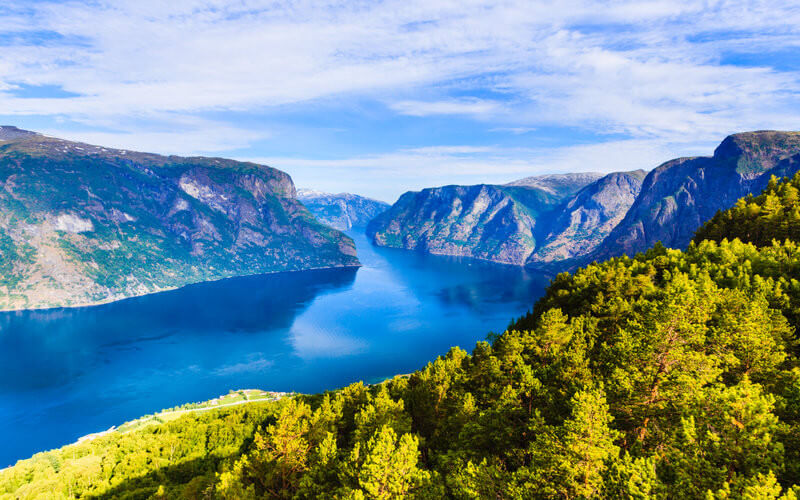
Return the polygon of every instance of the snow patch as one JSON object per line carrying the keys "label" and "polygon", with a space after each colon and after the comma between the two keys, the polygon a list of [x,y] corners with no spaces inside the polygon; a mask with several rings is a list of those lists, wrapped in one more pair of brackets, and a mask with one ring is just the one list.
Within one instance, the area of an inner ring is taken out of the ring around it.
{"label": "snow patch", "polygon": [[88,219],[83,219],[76,215],[68,213],[66,213],[56,216],[55,230],[73,233],[77,233],[93,231],[94,227],[92,221]]}
{"label": "snow patch", "polygon": [[178,198],[174,206],[173,211],[175,212],[187,210],[189,209],[189,203],[185,200],[181,198]]}

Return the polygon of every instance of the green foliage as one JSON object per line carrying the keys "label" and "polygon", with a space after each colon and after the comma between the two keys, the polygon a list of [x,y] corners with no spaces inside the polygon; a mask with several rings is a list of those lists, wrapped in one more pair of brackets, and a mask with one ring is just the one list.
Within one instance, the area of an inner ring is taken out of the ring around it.
{"label": "green foliage", "polygon": [[750,242],[760,247],[771,245],[773,240],[781,242],[787,240],[800,241],[800,172],[791,179],[785,178],[780,182],[773,176],[764,192],[755,197],[751,195],[738,201],[733,208],[719,212],[707,223],[697,231],[694,241],[711,240],[720,241],[726,238],[730,240],[736,238]]}
{"label": "green foliage", "polygon": [[0,498],[28,498],[48,489],[64,496],[112,495],[147,498],[331,498],[346,499],[443,498],[473,499],[582,498],[752,498],[795,499],[800,467],[800,369],[796,329],[800,323],[800,247],[792,240],[762,245],[724,239],[695,242],[684,252],[658,246],[633,258],[623,257],[558,276],[530,314],[513,323],[505,333],[477,344],[471,354],[456,348],[415,373],[370,387],[359,383],[324,395],[300,396],[259,407],[245,417],[242,409],[185,418],[37,456],[0,473]]}

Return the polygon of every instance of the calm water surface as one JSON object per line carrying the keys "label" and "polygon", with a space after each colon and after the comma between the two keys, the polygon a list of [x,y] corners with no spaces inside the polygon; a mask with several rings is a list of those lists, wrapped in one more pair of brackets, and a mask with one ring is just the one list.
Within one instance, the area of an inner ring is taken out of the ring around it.
{"label": "calm water surface", "polygon": [[174,405],[210,399],[234,389],[251,388],[279,391],[309,392],[337,388],[359,380],[369,382],[418,369],[455,344],[469,350],[490,331],[502,331],[512,318],[525,312],[543,292],[549,277],[519,268],[373,247],[362,234],[354,233],[362,269],[312,271],[231,279],[94,307],[0,314],[0,468],[37,452],[73,442],[79,437]]}

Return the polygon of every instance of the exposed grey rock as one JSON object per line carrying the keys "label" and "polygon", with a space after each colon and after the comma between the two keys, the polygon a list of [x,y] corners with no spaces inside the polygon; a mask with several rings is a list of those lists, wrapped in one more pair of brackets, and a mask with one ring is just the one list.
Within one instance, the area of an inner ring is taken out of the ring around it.
{"label": "exposed grey rock", "polygon": [[595,172],[584,172],[580,173],[556,174],[539,175],[528,177],[505,184],[508,186],[524,186],[538,189],[549,193],[555,196],[568,196],[577,193],[579,190],[604,176],[604,174]]}
{"label": "exposed grey rock", "polygon": [[794,174],[800,167],[800,132],[760,131],[736,134],[728,137],[720,144],[711,157],[680,158],[665,163],[648,173],[638,197],[626,215],[591,257],[599,260],[624,254],[631,255],[645,250],[659,241],[667,247],[685,248],[698,228],[720,210],[729,208],[741,197],[762,191],[772,174],[780,177]]}
{"label": "exposed grey rock", "polygon": [[322,222],[334,228],[341,230],[348,230],[354,228],[365,228],[372,219],[386,210],[390,207],[388,203],[357,195],[347,193],[333,194],[306,189],[298,189],[297,194],[298,199]]}
{"label": "exposed grey rock", "polygon": [[314,268],[358,265],[353,241],[342,233],[318,222],[296,198],[295,188],[288,174],[266,166],[217,158],[164,156],[113,149],[62,140],[3,126],[0,147],[0,309],[12,309],[91,304],[182,286],[190,283],[243,275]]}
{"label": "exposed grey rock", "polygon": [[[557,229],[552,222],[560,212],[559,207],[568,202],[590,183],[597,182],[597,174],[588,173],[531,177],[519,182],[505,185],[448,186],[406,193],[391,208],[368,225],[367,232],[377,245],[419,250],[435,254],[464,256],[515,265],[552,260],[569,249],[555,250],[556,240],[566,228]],[[549,253],[537,256],[539,246],[546,248],[550,231],[554,245]],[[607,218],[616,216],[616,210],[612,216],[603,212],[597,216],[598,224],[605,224]],[[592,239],[602,241],[604,227],[592,233]],[[580,200],[572,204],[573,210],[580,210]],[[588,193],[584,199],[597,203]]]}
{"label": "exposed grey rock", "polygon": [[613,173],[605,176],[585,187],[567,202],[555,210],[544,242],[528,260],[529,264],[561,261],[579,258],[586,255],[595,249],[624,217],[639,193],[646,173],[643,169],[638,171]]}

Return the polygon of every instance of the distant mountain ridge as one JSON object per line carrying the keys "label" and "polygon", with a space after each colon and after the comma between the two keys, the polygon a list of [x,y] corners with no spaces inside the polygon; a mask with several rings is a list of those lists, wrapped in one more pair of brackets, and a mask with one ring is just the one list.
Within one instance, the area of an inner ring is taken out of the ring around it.
{"label": "distant mountain ridge", "polygon": [[381,201],[349,193],[331,194],[309,189],[298,189],[297,194],[298,199],[322,222],[336,229],[344,231],[354,228],[365,228],[372,219],[389,208],[389,204]]}
{"label": "distant mountain ridge", "polygon": [[678,158],[665,163],[651,171],[618,172],[603,176],[596,173],[562,174],[530,177],[504,185],[447,186],[406,193],[387,211],[368,226],[368,233],[377,245],[417,250],[439,254],[465,256],[509,264],[536,266],[569,266],[645,250],[658,241],[669,247],[685,248],[697,229],[719,210],[727,209],[743,196],[763,190],[771,176],[791,176],[800,169],[800,132],[757,131],[731,135],[722,142],[711,157]]}
{"label": "distant mountain ridge", "polygon": [[285,173],[267,166],[218,158],[165,156],[101,147],[58,139],[10,127],[1,127],[0,138],[0,310],[92,304],[173,288],[196,282],[250,274],[329,267],[358,266],[353,240],[317,221],[297,199],[293,180]]}
{"label": "distant mountain ridge", "polygon": [[574,194],[583,187],[602,178],[605,174],[594,172],[583,172],[580,173],[551,174],[532,176],[507,183],[506,186],[521,186],[535,188],[548,192],[553,195],[560,196]]}
{"label": "distant mountain ridge", "polygon": [[642,182],[646,175],[644,169],[628,172],[619,172],[606,175],[585,187],[563,205],[553,214],[544,243],[531,257],[527,263],[531,264],[555,262],[584,257],[596,248],[621,221],[641,190]]}
{"label": "distant mountain ridge", "polygon": [[791,176],[800,169],[800,132],[755,131],[731,135],[724,140],[710,157],[681,158],[669,161],[649,172],[643,183],[641,192],[627,214],[592,256],[596,261],[623,254],[631,255],[645,250],[658,241],[668,247],[681,249],[686,247],[699,227],[714,216],[717,211],[730,208],[739,199],[751,193],[760,193],[766,186],[771,176]]}
{"label": "distant mountain ridge", "polygon": [[[504,185],[447,186],[406,193],[386,212],[371,222],[366,231],[377,245],[426,251],[430,253],[463,256],[522,266],[534,262],[547,262],[560,258],[572,258],[585,254],[601,241],[610,229],[608,220],[620,220],[628,206],[618,206],[626,200],[633,200],[640,184],[641,174],[612,174],[614,179],[627,179],[624,183],[600,182],[610,176],[597,178],[600,174],[564,174],[532,177]],[[580,235],[584,244],[569,245],[563,241],[563,235],[570,231]],[[588,187],[596,184],[596,192],[581,195]],[[568,211],[574,215],[565,218],[561,216]],[[624,193],[611,192],[623,188]],[[621,200],[608,203],[606,199]]]}

